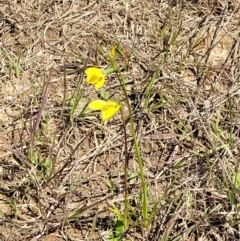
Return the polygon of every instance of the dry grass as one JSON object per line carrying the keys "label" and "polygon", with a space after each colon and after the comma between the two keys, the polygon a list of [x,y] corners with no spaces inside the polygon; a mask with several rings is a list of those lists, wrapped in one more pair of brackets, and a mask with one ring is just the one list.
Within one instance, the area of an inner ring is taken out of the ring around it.
{"label": "dry grass", "polygon": [[[151,225],[149,230],[142,229],[141,221],[140,183],[138,165],[136,161],[128,121],[127,125],[129,156],[129,192],[131,217],[129,230],[125,232],[123,240],[214,240],[240,240],[240,198],[239,194],[240,178],[236,178],[239,172],[240,150],[240,97],[240,2],[236,0],[156,1],[118,0],[106,1],[71,0],[55,1],[18,1],[2,0],[0,4],[0,79],[1,83],[0,108],[0,240],[12,241],[31,240],[108,240],[109,234],[115,230],[116,216],[108,209],[113,202],[121,211],[124,206],[123,160],[124,156],[122,122],[118,116],[101,128],[97,116],[80,116],[82,109],[97,94],[85,82],[84,69],[89,66],[109,67],[105,55],[114,44],[119,50],[117,58],[127,82],[143,159],[145,175],[148,184]],[[121,88],[113,74],[107,80],[107,89],[116,98],[121,98]],[[76,95],[80,99],[76,110],[71,112]]]}

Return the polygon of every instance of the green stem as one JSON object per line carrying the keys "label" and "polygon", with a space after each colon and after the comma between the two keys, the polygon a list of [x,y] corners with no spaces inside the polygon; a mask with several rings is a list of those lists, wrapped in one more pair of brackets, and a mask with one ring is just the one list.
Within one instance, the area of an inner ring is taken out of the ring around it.
{"label": "green stem", "polygon": [[128,184],[127,180],[128,174],[128,156],[127,139],[126,128],[125,124],[125,120],[122,108],[120,109],[122,121],[123,123],[124,139],[125,157],[124,174],[124,182],[125,194],[125,198],[124,196],[125,201],[124,206],[125,204],[124,211],[124,229],[127,230],[128,228]]}
{"label": "green stem", "polygon": [[118,68],[115,68],[117,73],[119,74],[119,79],[121,83],[122,88],[129,113],[129,117],[132,135],[133,137],[134,145],[138,163],[140,171],[140,175],[142,192],[141,196],[142,202],[142,211],[143,221],[143,225],[147,230],[148,226],[148,207],[147,190],[147,186],[145,180],[142,160],[140,150],[137,139],[136,135],[135,128],[132,111],[129,98],[128,97],[127,91],[124,78],[121,72]]}

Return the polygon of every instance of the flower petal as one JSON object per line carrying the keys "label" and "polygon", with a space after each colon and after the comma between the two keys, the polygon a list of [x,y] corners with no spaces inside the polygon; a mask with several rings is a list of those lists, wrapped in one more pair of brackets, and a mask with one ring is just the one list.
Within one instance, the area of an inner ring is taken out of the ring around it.
{"label": "flower petal", "polygon": [[121,107],[121,105],[115,102],[113,102],[109,101],[105,107],[103,107],[101,111],[102,121],[105,121],[109,119],[117,113],[117,112]]}
{"label": "flower petal", "polygon": [[105,81],[105,76],[101,69],[95,67],[91,67],[87,69],[86,68],[85,72],[87,76],[87,82],[90,84],[95,84],[95,87],[96,89],[101,88]]}
{"label": "flower petal", "polygon": [[105,79],[106,78],[100,78],[99,80],[95,85],[95,89],[99,89],[104,85]]}
{"label": "flower petal", "polygon": [[88,108],[92,109],[93,110],[100,110],[104,108],[108,103],[107,101],[99,100],[95,100],[93,101],[88,104]]}
{"label": "flower petal", "polygon": [[103,74],[102,70],[98,68],[94,67],[90,67],[85,70],[86,75],[90,75],[94,74],[99,75]]}
{"label": "flower petal", "polygon": [[87,82],[90,84],[96,84],[99,80],[98,76],[97,76],[95,74],[87,76]]}

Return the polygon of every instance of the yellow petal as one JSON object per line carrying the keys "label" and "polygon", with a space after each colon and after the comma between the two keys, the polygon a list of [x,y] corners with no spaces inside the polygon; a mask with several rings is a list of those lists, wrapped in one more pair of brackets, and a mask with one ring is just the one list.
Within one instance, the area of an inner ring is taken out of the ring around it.
{"label": "yellow petal", "polygon": [[96,100],[92,101],[90,104],[89,102],[88,108],[92,109],[93,110],[100,110],[104,108],[108,103],[107,101],[99,100]]}
{"label": "yellow petal", "polygon": [[95,84],[95,87],[96,89],[101,88],[105,81],[105,76],[101,69],[95,67],[91,67],[87,69],[86,68],[85,72],[87,76],[87,82],[90,84]]}
{"label": "yellow petal", "polygon": [[101,111],[102,117],[102,121],[105,121],[109,119],[116,114],[119,109],[120,109],[121,105],[115,102],[112,102],[110,101],[106,103],[108,104],[104,106],[106,107],[103,107]]}
{"label": "yellow petal", "polygon": [[99,79],[99,80],[95,85],[95,89],[99,89],[104,85],[105,79],[106,78],[103,78]]}

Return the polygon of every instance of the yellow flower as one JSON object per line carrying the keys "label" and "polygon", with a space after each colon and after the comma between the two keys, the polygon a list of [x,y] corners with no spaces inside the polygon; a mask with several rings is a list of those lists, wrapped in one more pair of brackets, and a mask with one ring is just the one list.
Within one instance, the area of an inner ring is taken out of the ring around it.
{"label": "yellow flower", "polygon": [[97,100],[95,100],[90,103],[89,103],[88,107],[93,110],[101,110],[101,113],[102,121],[105,121],[109,119],[117,113],[117,112],[121,107],[121,105],[115,102],[111,101]]}
{"label": "yellow flower", "polygon": [[102,71],[101,69],[95,67],[91,67],[87,69],[86,68],[85,72],[87,76],[87,81],[90,85],[91,84],[95,85],[95,89],[100,89],[103,85],[105,81],[105,75]]}

